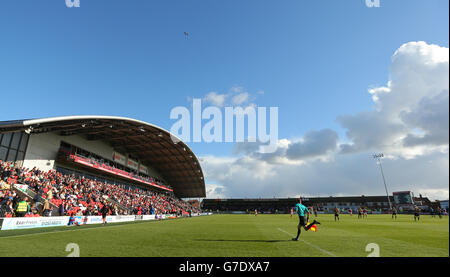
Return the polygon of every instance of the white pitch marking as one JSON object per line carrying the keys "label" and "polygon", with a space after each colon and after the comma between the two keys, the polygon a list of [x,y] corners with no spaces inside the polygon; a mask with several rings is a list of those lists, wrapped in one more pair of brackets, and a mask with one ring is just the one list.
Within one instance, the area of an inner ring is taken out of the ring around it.
{"label": "white pitch marking", "polygon": [[[300,239],[301,241],[310,246],[328,255],[334,257],[338,257],[332,253],[321,248],[313,244],[302,239]],[[278,228],[278,230],[292,237],[294,237],[293,235],[280,228]]]}

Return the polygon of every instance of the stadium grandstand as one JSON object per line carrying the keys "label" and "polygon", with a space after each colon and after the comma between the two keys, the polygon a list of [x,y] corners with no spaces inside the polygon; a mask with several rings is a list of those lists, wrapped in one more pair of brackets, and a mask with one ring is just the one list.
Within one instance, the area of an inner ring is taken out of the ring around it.
{"label": "stadium grandstand", "polygon": [[65,116],[39,119],[4,121],[0,122],[0,217],[19,216],[16,212],[18,202],[25,200],[29,204],[23,216],[86,215],[97,215],[105,203],[111,208],[111,214],[121,215],[168,214],[186,214],[199,211],[199,207],[181,199],[184,198],[206,197],[203,173],[197,158],[187,145],[175,136],[162,128],[145,122],[129,118],[110,116]]}
{"label": "stadium grandstand", "polygon": [[[270,198],[248,199],[239,199],[203,199],[201,206],[203,210],[207,210],[223,212],[235,212],[240,213],[249,212],[253,212],[255,209],[262,213],[289,213],[291,208],[295,206],[297,198]],[[359,208],[366,209],[370,212],[379,213],[388,213],[390,210],[389,202],[386,196],[363,196],[321,197],[302,197],[303,202],[306,206],[311,207],[315,210],[322,213],[331,213],[336,207],[345,212],[351,209],[355,213]],[[432,202],[426,197],[414,197],[412,192],[408,191],[395,192],[389,198],[391,204],[399,208],[399,210],[408,213],[413,211],[415,206],[419,206],[423,211],[427,211],[430,207],[438,207],[440,203]]]}

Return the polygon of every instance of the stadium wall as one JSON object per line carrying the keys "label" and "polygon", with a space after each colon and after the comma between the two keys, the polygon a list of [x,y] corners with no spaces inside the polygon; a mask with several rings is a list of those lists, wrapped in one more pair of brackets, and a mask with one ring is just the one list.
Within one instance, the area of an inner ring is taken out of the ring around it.
{"label": "stadium wall", "polygon": [[44,171],[48,171],[53,169],[56,156],[59,149],[60,141],[56,135],[50,134],[34,134],[30,136],[28,142],[27,150],[25,154],[25,158],[23,163],[23,167],[27,168],[31,168],[36,167]]}

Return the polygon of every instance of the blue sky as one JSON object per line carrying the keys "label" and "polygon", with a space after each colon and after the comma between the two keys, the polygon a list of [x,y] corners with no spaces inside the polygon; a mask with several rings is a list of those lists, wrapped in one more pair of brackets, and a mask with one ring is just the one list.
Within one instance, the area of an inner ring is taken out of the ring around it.
{"label": "blue sky", "polygon": [[[290,139],[299,138],[309,131],[330,128],[336,131],[341,140],[346,140],[346,131],[336,120],[337,116],[356,114],[373,108],[374,104],[367,88],[387,85],[392,54],[403,44],[412,41],[422,41],[448,48],[448,0],[381,0],[381,8],[367,8],[363,0],[269,0],[148,0],[81,0],[81,8],[67,8],[64,0],[3,0],[0,4],[0,95],[3,103],[0,120],[82,114],[116,115],[139,119],[168,128],[175,122],[169,118],[170,109],[176,106],[189,106],[188,97],[202,98],[209,92],[227,93],[232,87],[240,86],[250,93],[258,106],[279,106],[279,137]],[[188,143],[198,155],[229,155],[233,144]],[[185,38],[182,32],[189,32],[189,39]]]}

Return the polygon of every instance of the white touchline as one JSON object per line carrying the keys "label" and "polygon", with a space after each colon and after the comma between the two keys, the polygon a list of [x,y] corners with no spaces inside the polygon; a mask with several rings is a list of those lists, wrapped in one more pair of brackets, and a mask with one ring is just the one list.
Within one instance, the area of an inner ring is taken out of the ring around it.
{"label": "white touchline", "polygon": [[[332,253],[321,248],[302,239],[300,239],[301,241],[310,246],[328,255],[334,257],[338,257]],[[280,228],[278,228],[278,230],[292,237],[294,237],[293,235]]]}

